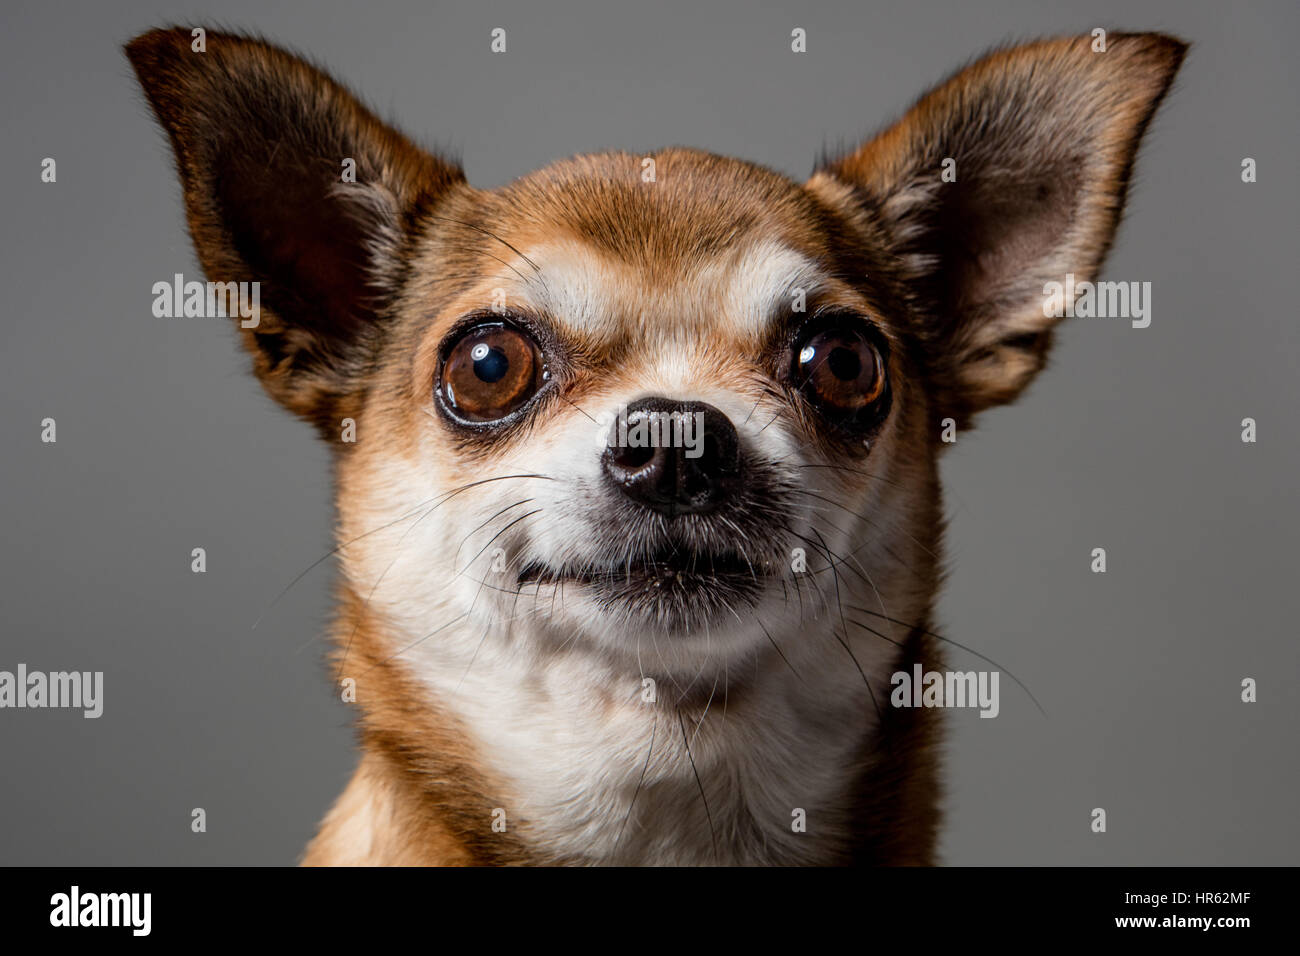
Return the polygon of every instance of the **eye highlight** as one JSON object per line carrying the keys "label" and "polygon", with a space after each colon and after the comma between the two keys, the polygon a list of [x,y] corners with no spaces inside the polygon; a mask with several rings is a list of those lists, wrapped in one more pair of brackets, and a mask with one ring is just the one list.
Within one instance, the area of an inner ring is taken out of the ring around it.
{"label": "eye highlight", "polygon": [[466,330],[445,349],[435,391],[444,408],[454,417],[467,422],[482,424],[503,420],[521,408],[536,395],[549,377],[542,351],[533,338],[515,326],[502,322],[485,322]]}
{"label": "eye highlight", "polygon": [[838,315],[818,319],[806,325],[796,336],[790,350],[787,374],[791,385],[835,425],[852,430],[868,429],[879,421],[887,407],[888,389],[887,367],[881,348],[877,346],[865,323],[854,315]]}

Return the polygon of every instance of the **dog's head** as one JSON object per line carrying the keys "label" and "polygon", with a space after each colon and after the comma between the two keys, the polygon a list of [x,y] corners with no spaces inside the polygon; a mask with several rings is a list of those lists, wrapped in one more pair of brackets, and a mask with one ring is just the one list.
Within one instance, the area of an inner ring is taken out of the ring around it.
{"label": "dog's head", "polygon": [[1137,144],[1183,55],[1183,44],[1159,35],[1112,35],[1099,53],[1088,37],[1044,42],[993,54],[940,85],[880,136],[798,182],[753,164],[686,149],[585,156],[558,163],[493,192],[472,188],[455,165],[422,151],[303,61],[255,40],[210,33],[200,53],[187,30],[144,34],[127,51],[176,152],[193,239],[211,280],[261,282],[261,321],[242,335],[266,390],[338,447],[342,560],[357,605],[453,655],[576,652],[650,671],[695,673],[766,655],[831,655],[828,645],[790,646],[816,615],[830,632],[847,627],[853,606],[870,608],[877,626],[922,618],[933,590],[941,511],[934,464],[944,436],[984,408],[1015,398],[1043,365],[1055,320],[1044,307],[1045,283],[1096,274],[1118,221]]}

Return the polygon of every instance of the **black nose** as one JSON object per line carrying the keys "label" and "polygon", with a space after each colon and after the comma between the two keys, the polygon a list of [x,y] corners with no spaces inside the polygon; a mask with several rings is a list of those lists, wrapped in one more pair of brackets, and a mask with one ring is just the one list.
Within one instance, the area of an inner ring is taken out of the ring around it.
{"label": "black nose", "polygon": [[739,475],[739,444],[736,430],[725,414],[708,404],[647,397],[631,404],[611,427],[602,463],[609,478],[631,499],[666,516],[704,513],[713,509],[733,491]]}

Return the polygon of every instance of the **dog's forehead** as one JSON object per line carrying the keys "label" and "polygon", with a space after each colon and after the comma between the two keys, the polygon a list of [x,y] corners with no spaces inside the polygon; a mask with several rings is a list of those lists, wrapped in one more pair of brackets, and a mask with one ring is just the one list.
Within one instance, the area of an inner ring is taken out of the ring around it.
{"label": "dog's forehead", "polygon": [[520,249],[525,268],[505,282],[506,297],[528,309],[542,311],[576,334],[595,340],[626,334],[630,330],[681,336],[695,332],[714,334],[725,331],[736,338],[749,339],[761,336],[775,316],[789,311],[796,299],[817,293],[827,280],[817,262],[804,253],[770,240],[758,240],[740,245],[726,255],[703,256],[697,259],[622,261],[578,239],[567,238]]}
{"label": "dog's forehead", "polygon": [[507,228],[564,228],[619,258],[631,260],[644,256],[663,259],[687,252],[705,254],[722,251],[747,234],[780,232],[792,240],[816,243],[818,205],[813,195],[788,177],[750,162],[678,147],[642,156],[618,152],[583,155],[544,167],[497,192],[491,210]]}
{"label": "dog's forehead", "polygon": [[510,265],[497,283],[507,303],[544,311],[573,331],[596,337],[631,328],[680,334],[726,328],[742,338],[762,332],[772,315],[821,290],[829,280],[826,238],[821,234],[816,201],[797,184],[773,172],[739,161],[683,149],[645,156],[614,154],[580,157],[535,173],[498,194],[489,209],[493,236],[483,250]]}

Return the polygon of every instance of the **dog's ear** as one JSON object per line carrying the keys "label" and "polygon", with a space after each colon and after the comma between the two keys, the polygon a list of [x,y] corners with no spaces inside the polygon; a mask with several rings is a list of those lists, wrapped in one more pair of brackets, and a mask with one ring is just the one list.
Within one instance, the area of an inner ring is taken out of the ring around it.
{"label": "dog's ear", "polygon": [[982,58],[927,94],[891,128],[850,153],[819,168],[807,185],[820,196],[883,228],[902,267],[933,368],[938,413],[963,422],[980,409],[1013,399],[1043,366],[1055,318],[1045,314],[1045,285],[1073,273],[1077,281],[1090,280],[1099,268],[1118,224],[1137,145],[1183,58],[1186,45],[1165,35],[1111,35],[1096,53],[1092,36],[1054,40],[1014,48]]}
{"label": "dog's ear", "polygon": [[376,118],[347,91],[317,69],[278,48],[248,38],[209,32],[201,45],[184,28],[148,32],[131,41],[125,49],[158,120],[170,137],[183,187],[190,234],[210,282],[260,282],[260,316],[256,327],[243,328],[242,339],[254,358],[255,371],[272,397],[328,434],[338,435],[338,418],[350,413],[368,357],[382,335],[381,317],[400,277],[403,248],[421,214],[465,181],[460,169],[428,154]]}

